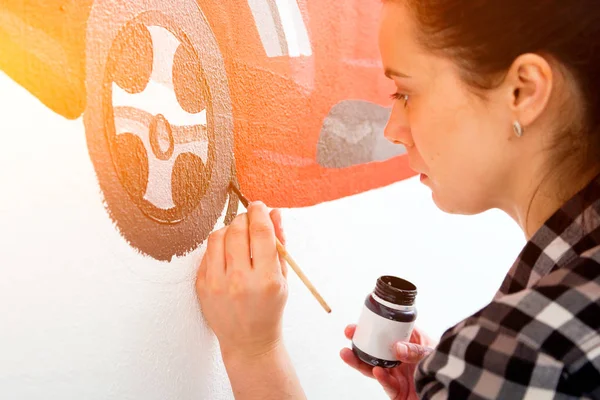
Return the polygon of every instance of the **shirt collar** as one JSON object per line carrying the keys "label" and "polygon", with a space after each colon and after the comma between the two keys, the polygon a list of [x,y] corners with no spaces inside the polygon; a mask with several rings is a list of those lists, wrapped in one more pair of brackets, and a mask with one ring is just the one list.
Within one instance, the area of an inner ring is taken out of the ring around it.
{"label": "shirt collar", "polygon": [[600,244],[600,175],[597,175],[590,183],[571,198],[547,220],[544,224],[531,238],[524,247],[502,283],[496,297],[516,292],[532,286],[542,277],[546,275],[577,257],[582,253]]}

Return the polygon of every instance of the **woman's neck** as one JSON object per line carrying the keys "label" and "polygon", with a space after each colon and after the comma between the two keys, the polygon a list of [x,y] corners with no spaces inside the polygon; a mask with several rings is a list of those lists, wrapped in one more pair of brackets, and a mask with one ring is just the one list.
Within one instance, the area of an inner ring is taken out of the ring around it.
{"label": "woman's neck", "polygon": [[[559,173],[549,174],[535,180],[530,179],[521,183],[521,188],[516,191],[515,201],[512,202],[512,206],[505,210],[520,226],[527,240],[530,240],[533,235],[540,229],[547,220],[573,196],[586,186],[598,173],[599,169],[593,169],[577,176],[567,179]],[[564,184],[568,181],[568,185]]]}

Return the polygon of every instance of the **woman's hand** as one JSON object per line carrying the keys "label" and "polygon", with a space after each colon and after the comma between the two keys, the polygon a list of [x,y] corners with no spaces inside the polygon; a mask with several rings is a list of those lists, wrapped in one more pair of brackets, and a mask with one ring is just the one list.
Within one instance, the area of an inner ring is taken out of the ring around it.
{"label": "woman's hand", "polygon": [[264,204],[257,202],[249,205],[248,212],[237,216],[229,226],[214,232],[209,236],[207,249],[198,271],[196,289],[205,319],[218,338],[224,363],[228,374],[234,395],[237,400],[278,399],[302,399],[306,398],[282,339],[282,315],[288,295],[286,263],[279,257],[276,247],[276,236],[284,243],[279,210],[269,211]]}
{"label": "woman's hand", "polygon": [[[409,342],[400,342],[395,345],[396,357],[403,363],[398,366],[393,368],[387,369],[380,367],[373,367],[363,362],[357,358],[351,349],[345,347],[340,354],[341,358],[350,366],[368,377],[376,379],[381,385],[390,398],[394,400],[417,399],[414,382],[414,374],[417,363],[431,352],[434,345],[433,341],[419,330],[414,328],[410,338]],[[345,330],[345,334],[348,339],[352,341],[356,327],[355,325],[348,325]]]}
{"label": "woman's hand", "polygon": [[280,345],[282,333],[281,319],[288,294],[286,263],[279,257],[276,247],[276,234],[283,243],[283,234],[279,210],[269,211],[263,203],[256,202],[249,205],[248,212],[237,216],[230,225],[212,233],[209,237],[206,251],[197,274],[196,289],[205,319],[218,338],[224,359],[233,354],[237,358],[259,356],[269,352]]}

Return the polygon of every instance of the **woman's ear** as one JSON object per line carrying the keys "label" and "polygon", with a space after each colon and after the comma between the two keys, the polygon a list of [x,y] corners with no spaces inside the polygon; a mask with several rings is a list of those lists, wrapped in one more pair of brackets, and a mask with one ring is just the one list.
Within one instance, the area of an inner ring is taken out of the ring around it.
{"label": "woman's ear", "polygon": [[524,128],[536,121],[547,107],[552,93],[554,81],[553,71],[548,61],[543,57],[536,54],[527,53],[517,57],[511,66],[506,77],[505,82],[509,91],[509,106],[516,121],[517,119]]}

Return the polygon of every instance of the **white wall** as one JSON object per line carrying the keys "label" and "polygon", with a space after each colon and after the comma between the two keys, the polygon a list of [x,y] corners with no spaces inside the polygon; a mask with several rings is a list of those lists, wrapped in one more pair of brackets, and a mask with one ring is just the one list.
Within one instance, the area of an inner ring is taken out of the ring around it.
{"label": "white wall", "polygon": [[[0,399],[157,399],[230,399],[231,395],[213,336],[203,324],[193,289],[194,273],[203,249],[167,264],[139,255],[119,235],[106,214],[95,175],[87,151],[82,120],[68,121],[49,110],[4,74],[0,72]],[[413,179],[379,190],[304,209],[283,210],[289,250],[334,310],[328,316],[290,271],[291,293],[285,319],[286,340],[309,399],[385,399],[378,385],[346,367],[337,355],[346,342],[342,328],[357,319],[363,300],[380,274],[391,273],[412,280],[418,287],[418,326],[437,337],[443,330],[488,302],[525,241],[513,221],[496,211],[473,217],[448,216],[435,209],[428,190]]]}

